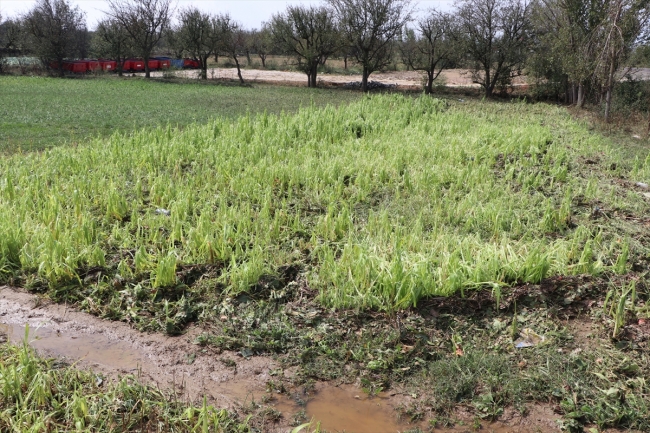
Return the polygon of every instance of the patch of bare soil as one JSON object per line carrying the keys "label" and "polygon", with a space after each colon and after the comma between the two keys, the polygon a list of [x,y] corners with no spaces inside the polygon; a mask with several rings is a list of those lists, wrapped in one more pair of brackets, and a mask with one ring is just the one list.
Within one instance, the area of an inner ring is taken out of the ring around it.
{"label": "patch of bare soil", "polygon": [[[177,337],[140,333],[124,323],[103,320],[64,305],[49,303],[36,296],[6,287],[0,289],[0,334],[6,334],[17,345],[25,339],[25,328],[29,326],[28,342],[41,354],[58,358],[109,377],[133,373],[143,381],[177,393],[180,398],[197,401],[205,395],[217,406],[237,410],[253,401],[266,402],[282,415],[275,424],[267,425],[266,431],[288,431],[291,425],[311,419],[321,422],[322,430],[329,431],[387,433],[403,431],[417,427],[428,428],[427,424],[409,424],[398,419],[395,409],[412,397],[397,390],[370,397],[357,386],[347,385],[341,386],[320,382],[311,387],[301,387],[280,392],[269,388],[268,383],[277,383],[276,377],[292,377],[292,370],[283,371],[279,364],[270,357],[256,356],[245,358],[234,352],[218,352],[195,345],[193,341],[202,331],[197,327],[191,327],[184,335]],[[499,423],[480,423],[487,431],[502,432],[558,432],[552,410],[534,406],[526,418],[516,414],[505,414]],[[453,427],[433,430],[455,432],[472,431],[478,425],[469,418]]]}
{"label": "patch of bare soil", "polygon": [[[243,79],[248,82],[302,86],[306,86],[307,82],[305,73],[288,71],[249,69],[241,69]],[[402,90],[418,91],[422,89],[424,74],[418,71],[396,71],[392,72],[378,72],[371,75],[369,80],[393,86],[397,89]],[[468,71],[463,69],[444,70],[439,77],[440,82],[447,86],[477,88],[481,86],[474,83]],[[317,78],[319,85],[327,87],[342,87],[350,83],[361,82],[361,75],[320,74]],[[209,79],[220,80],[238,80],[237,68],[209,68],[207,75]],[[197,78],[199,71],[193,70],[174,71],[175,76],[181,78]],[[514,86],[525,85],[525,78],[520,77],[514,80]],[[152,77],[163,77],[164,71],[151,72]]]}
{"label": "patch of bare soil", "polygon": [[28,343],[42,354],[66,359],[75,362],[77,366],[112,376],[120,374],[137,374],[146,383],[155,384],[164,389],[176,390],[183,396],[193,400],[208,396],[219,406],[228,407],[263,394],[271,372],[279,366],[271,359],[266,357],[252,357],[247,359],[232,353],[223,353],[218,356],[192,343],[199,329],[191,328],[184,336],[172,337],[155,334],[144,334],[132,329],[125,323],[106,321],[59,304],[42,304],[38,297],[3,287],[0,291],[0,325],[13,342],[20,343],[25,335],[25,326],[29,325]]}

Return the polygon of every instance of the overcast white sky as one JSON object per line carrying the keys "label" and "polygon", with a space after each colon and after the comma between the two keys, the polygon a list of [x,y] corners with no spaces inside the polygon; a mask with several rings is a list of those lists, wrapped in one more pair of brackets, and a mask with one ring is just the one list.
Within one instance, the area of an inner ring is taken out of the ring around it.
{"label": "overcast white sky", "polygon": [[[178,8],[194,5],[203,10],[210,12],[229,12],[233,18],[242,23],[247,28],[258,28],[262,21],[268,20],[272,14],[284,10],[288,4],[319,4],[320,0],[209,0],[174,0]],[[103,16],[103,12],[108,9],[106,0],[68,0],[73,4],[78,5],[86,14],[89,29],[94,29],[97,23]],[[28,11],[34,4],[36,0],[0,0],[0,12],[4,18],[12,17]],[[454,0],[422,0],[417,3],[417,8],[425,10],[432,7],[443,10],[450,10]]]}

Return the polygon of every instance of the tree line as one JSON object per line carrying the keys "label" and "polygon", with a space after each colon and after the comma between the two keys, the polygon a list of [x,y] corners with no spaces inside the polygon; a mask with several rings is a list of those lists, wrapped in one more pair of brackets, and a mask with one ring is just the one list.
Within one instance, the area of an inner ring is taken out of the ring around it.
{"label": "tree line", "polygon": [[422,71],[426,77],[425,92],[431,93],[436,79],[445,68],[461,67],[468,70],[473,82],[481,86],[486,97],[508,87],[516,77],[525,74],[552,94],[580,107],[590,98],[605,105],[605,116],[609,117],[613,88],[620,79],[621,68],[633,56],[648,50],[650,0],[457,0],[451,13],[432,10],[416,15],[413,0],[326,0],[315,6],[292,5],[274,15],[257,30],[246,30],[226,13],[206,13],[194,7],[173,10],[171,0],[109,0],[106,15],[91,35],[87,28],[84,14],[66,0],[38,0],[34,8],[23,16],[0,21],[0,51],[5,54],[31,53],[47,63],[56,60],[61,76],[63,59],[93,55],[118,60],[118,65],[127,58],[136,56],[145,59],[145,75],[149,78],[148,59],[161,48],[179,57],[188,56],[199,60],[201,67],[200,77],[206,80],[209,57],[227,56],[235,63],[242,82],[240,63],[243,56],[250,65],[252,55],[258,56],[265,68],[268,54],[291,55],[297,68],[306,74],[308,86],[316,87],[319,68],[331,57],[353,60],[362,71],[362,90],[367,91],[369,77],[397,60],[410,69]]}

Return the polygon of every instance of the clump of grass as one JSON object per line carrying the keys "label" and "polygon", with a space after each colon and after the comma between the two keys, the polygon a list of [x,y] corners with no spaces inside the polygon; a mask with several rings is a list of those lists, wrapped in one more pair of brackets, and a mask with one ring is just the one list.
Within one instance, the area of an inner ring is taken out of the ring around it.
{"label": "clump of grass", "polygon": [[[416,305],[423,298],[539,281],[548,276],[625,272],[627,262],[646,249],[628,236],[629,227],[598,221],[589,203],[633,211],[648,209],[644,203],[616,194],[614,187],[602,183],[599,172],[583,170],[576,162],[606,149],[606,144],[573,123],[560,108],[515,103],[503,105],[487,103],[449,107],[445,102],[427,97],[413,98],[397,95],[377,95],[345,107],[307,108],[294,115],[248,115],[234,121],[224,119],[179,130],[169,127],[113,136],[75,149],[57,148],[37,154],[15,155],[0,161],[0,231],[0,268],[5,278],[47,290],[54,299],[80,301],[88,310],[110,317],[124,317],[126,311],[146,329],[178,329],[204,311],[204,301],[220,291],[233,295],[266,287],[276,289],[302,274],[324,305],[394,311]],[[202,266],[212,269],[212,287],[197,291],[187,270]],[[88,272],[99,267],[101,276],[89,280]],[[604,165],[614,157],[598,154]]]}
{"label": "clump of grass", "polygon": [[93,373],[58,364],[50,360],[38,357],[27,344],[29,328],[27,328],[24,345],[16,346],[6,343],[0,344],[0,431],[31,432],[97,431],[108,432],[148,431],[187,432],[230,432],[243,431],[248,427],[235,414],[208,404],[204,398],[201,406],[185,404],[157,389],[143,385],[133,376],[126,376],[114,381],[105,379]]}

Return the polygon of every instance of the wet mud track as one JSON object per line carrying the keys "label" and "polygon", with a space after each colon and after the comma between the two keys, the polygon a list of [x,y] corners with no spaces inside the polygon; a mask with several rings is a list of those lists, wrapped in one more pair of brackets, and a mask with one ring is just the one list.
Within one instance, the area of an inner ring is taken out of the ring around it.
{"label": "wet mud track", "polygon": [[[54,357],[109,378],[129,374],[139,377],[141,381],[175,393],[181,398],[198,402],[205,396],[216,406],[235,410],[253,401],[266,401],[282,414],[282,420],[269,431],[290,432],[295,414],[304,411],[304,418],[320,422],[323,431],[357,433],[387,433],[404,431],[418,427],[427,427],[426,423],[415,425],[399,421],[395,409],[400,403],[411,397],[396,390],[370,398],[354,385],[336,386],[326,383],[316,383],[311,393],[303,399],[296,399],[297,390],[291,390],[286,394],[267,393],[267,385],[281,369],[280,365],[270,357],[257,356],[246,358],[232,352],[216,353],[194,344],[194,340],[202,331],[198,328],[190,328],[183,336],[173,337],[156,334],[145,334],[130,328],[128,324],[103,320],[61,304],[46,303],[36,296],[10,288],[0,288],[0,334],[4,334],[16,345],[26,341],[42,355]],[[506,424],[496,423],[485,425],[489,432],[545,432],[554,431],[549,413],[536,420],[534,414],[525,419],[509,419]],[[432,431],[462,432],[469,431],[467,425],[450,429],[436,429]],[[291,376],[291,371],[284,371],[284,376]],[[296,400],[304,400],[301,406]]]}
{"label": "wet mud track", "polygon": [[[278,367],[272,359],[261,357],[242,358],[230,353],[224,353],[217,356],[204,352],[202,348],[192,343],[199,329],[191,329],[184,335],[177,337],[141,333],[131,328],[125,323],[106,321],[59,304],[39,305],[39,298],[4,287],[0,292],[0,332],[6,333],[12,342],[21,343],[25,337],[25,327],[29,326],[28,342],[41,354],[65,359],[81,368],[88,368],[108,376],[131,374],[139,376],[144,382],[156,385],[160,388],[174,390],[183,396],[192,400],[199,399],[205,394],[219,406],[230,407],[247,398],[263,394],[266,382],[271,378],[270,372]],[[231,359],[235,364],[221,360]]]}

